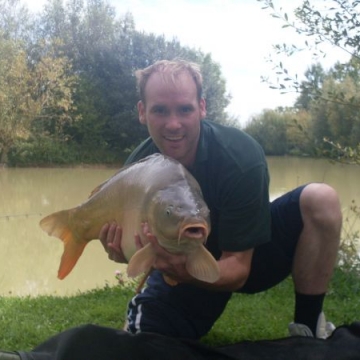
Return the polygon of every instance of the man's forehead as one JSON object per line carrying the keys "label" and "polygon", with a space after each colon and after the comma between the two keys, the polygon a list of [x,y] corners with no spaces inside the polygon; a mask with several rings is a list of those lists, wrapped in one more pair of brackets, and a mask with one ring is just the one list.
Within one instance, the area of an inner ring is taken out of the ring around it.
{"label": "man's forehead", "polygon": [[185,71],[181,72],[183,73],[175,74],[161,72],[155,73],[150,76],[145,88],[145,97],[147,98],[155,96],[165,96],[170,94],[168,93],[173,93],[179,96],[190,97],[197,96],[197,92],[196,85],[194,81],[190,75]]}
{"label": "man's forehead", "polygon": [[172,72],[168,70],[163,70],[165,71],[158,72],[154,72],[149,78],[147,84],[154,82],[161,82],[165,84],[166,85],[180,86],[185,83],[188,87],[192,82],[195,87],[196,87],[195,81],[189,73],[188,71],[184,70],[176,72]]}

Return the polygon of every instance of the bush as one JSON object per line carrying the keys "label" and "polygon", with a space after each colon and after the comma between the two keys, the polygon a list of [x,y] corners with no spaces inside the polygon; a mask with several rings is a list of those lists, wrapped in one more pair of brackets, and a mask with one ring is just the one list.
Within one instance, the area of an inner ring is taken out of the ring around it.
{"label": "bush", "polygon": [[125,157],[124,153],[117,155],[105,148],[86,148],[74,143],[69,144],[63,141],[62,142],[46,137],[25,140],[18,140],[14,147],[11,150],[9,154],[9,166],[45,166],[83,164],[119,164]]}

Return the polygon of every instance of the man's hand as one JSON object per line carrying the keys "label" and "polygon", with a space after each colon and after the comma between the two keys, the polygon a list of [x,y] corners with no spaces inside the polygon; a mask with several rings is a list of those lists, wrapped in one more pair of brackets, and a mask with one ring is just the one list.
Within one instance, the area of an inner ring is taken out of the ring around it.
{"label": "man's hand", "polygon": [[185,266],[187,257],[183,254],[174,254],[167,251],[159,244],[155,236],[149,232],[146,232],[146,237],[153,247],[155,251],[156,257],[153,268],[158,270],[168,277],[174,280],[178,283],[185,282],[190,282],[193,278],[187,271]]}
{"label": "man's hand", "polygon": [[[121,246],[122,232],[122,228],[115,223],[108,224],[107,222],[100,231],[99,238],[105,250],[108,254],[109,259],[119,263],[127,263],[127,260],[124,255]],[[141,241],[139,234],[135,234],[135,243],[138,250],[143,247]]]}

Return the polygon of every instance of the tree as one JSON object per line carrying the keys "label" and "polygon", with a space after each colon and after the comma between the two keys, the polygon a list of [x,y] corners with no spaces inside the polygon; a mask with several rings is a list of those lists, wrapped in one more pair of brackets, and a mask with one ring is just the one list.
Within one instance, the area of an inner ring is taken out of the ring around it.
{"label": "tree", "polygon": [[312,51],[316,57],[326,56],[325,44],[336,47],[349,56],[349,61],[344,64],[338,62],[328,74],[320,89],[314,84],[299,81],[297,75],[291,75],[282,62],[275,64],[276,73],[279,77],[277,85],[272,83],[271,87],[279,89],[283,92],[294,91],[302,92],[296,105],[305,105],[310,111],[313,118],[313,123],[314,138],[322,142],[326,134],[330,136],[338,136],[338,138],[327,138],[321,147],[329,147],[338,151],[339,147],[344,146],[344,154],[348,147],[338,141],[353,145],[352,159],[357,156],[357,160],[360,164],[360,154],[354,155],[358,148],[360,126],[357,114],[360,108],[360,100],[358,94],[360,74],[359,70],[360,64],[360,5],[360,0],[332,0],[312,3],[308,0],[304,0],[294,13],[296,19],[291,21],[289,15],[280,9],[276,9],[272,0],[257,0],[264,5],[264,9],[270,10],[271,16],[282,20],[285,28],[291,28],[304,37],[304,44],[302,48],[293,44],[278,44],[274,46],[277,53],[291,56],[304,48]]}
{"label": "tree", "polygon": [[[269,9],[272,17],[278,18],[284,22],[284,28],[290,28],[304,37],[304,47],[293,44],[277,44],[273,46],[277,53],[291,56],[305,49],[311,50],[316,58],[327,56],[323,46],[328,45],[339,48],[344,52],[349,55],[349,58],[360,59],[360,51],[359,10],[360,0],[330,0],[321,2],[321,7],[312,4],[309,0],[304,0],[302,4],[294,11],[295,20],[290,20],[290,16],[281,9],[276,8],[272,0],[256,0],[264,5],[263,9]],[[284,92],[289,91],[301,91],[302,84],[298,79],[297,74],[290,74],[283,62],[275,64],[276,72],[280,77],[278,83],[271,86]],[[316,84],[309,84],[308,91],[313,89],[313,93],[333,101],[341,101],[341,97],[334,98],[332,94],[326,94],[322,91],[316,88]]]}
{"label": "tree", "polygon": [[[360,104],[359,87],[349,75],[340,82],[332,77],[328,77],[324,82],[323,87],[324,92],[328,94],[331,93],[333,98],[341,98],[341,101],[330,101],[326,99],[320,98],[313,102],[310,111],[313,119],[315,139],[321,144],[323,138],[334,139],[345,146],[355,146],[359,143],[360,139],[358,132],[360,118],[357,104]],[[326,142],[324,147],[329,147]],[[350,104],[355,104],[355,106],[350,106]]]}
{"label": "tree", "polygon": [[2,37],[8,40],[11,39],[17,41],[27,39],[31,36],[31,18],[27,9],[25,6],[21,5],[20,0],[0,0],[0,28],[2,33]]}
{"label": "tree", "polygon": [[54,127],[62,126],[72,107],[72,88],[74,77],[67,74],[68,60],[63,57],[55,57],[50,48],[45,51],[45,45],[43,56],[36,62],[29,64],[27,53],[20,42],[7,39],[0,34],[0,141],[1,163],[6,163],[9,150],[14,144],[17,138],[28,138],[31,132],[31,125],[35,119],[46,119],[48,128],[51,121]]}
{"label": "tree", "polygon": [[312,119],[309,111],[302,109],[288,109],[284,114],[284,119],[286,123],[287,153],[293,155],[313,155],[313,150],[311,144],[313,141],[312,123]]}
{"label": "tree", "polygon": [[26,136],[29,125],[29,114],[27,111],[28,105],[31,100],[26,89],[26,85],[30,78],[28,71],[27,73],[26,57],[24,52],[17,43],[6,39],[0,33],[0,152],[1,154],[0,163],[6,163],[8,151],[13,144],[14,140],[17,136]]}
{"label": "tree", "polygon": [[302,109],[309,110],[312,101],[316,99],[319,95],[321,91],[325,76],[325,71],[320,63],[316,63],[306,70],[305,75],[306,80],[302,81],[300,87],[300,94],[295,103],[295,107]]}
{"label": "tree", "polygon": [[245,127],[245,131],[250,135],[256,139],[263,148],[265,153],[268,155],[283,155],[287,153],[286,123],[283,114],[277,111],[271,110],[264,110],[261,114],[253,118],[252,119],[249,124]]}

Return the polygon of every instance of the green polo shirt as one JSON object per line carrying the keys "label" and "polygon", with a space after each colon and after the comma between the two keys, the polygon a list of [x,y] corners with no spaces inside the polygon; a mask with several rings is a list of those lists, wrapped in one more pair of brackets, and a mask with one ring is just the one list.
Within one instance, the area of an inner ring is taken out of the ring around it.
{"label": "green polo shirt", "polygon": [[[239,129],[223,126],[213,122],[202,120],[200,136],[195,163],[190,171],[200,184],[205,201],[210,209],[211,221],[211,232],[206,245],[215,257],[219,258],[222,251],[234,252],[247,250],[270,240],[270,210],[268,185],[269,187],[269,176],[265,156],[261,147],[254,139]],[[126,164],[134,162],[159,151],[150,137],[136,148],[127,160]]]}

